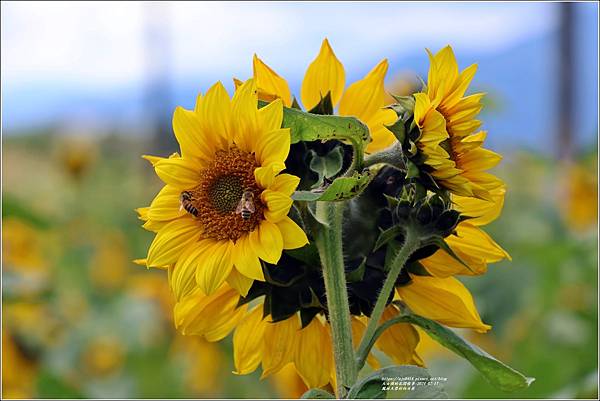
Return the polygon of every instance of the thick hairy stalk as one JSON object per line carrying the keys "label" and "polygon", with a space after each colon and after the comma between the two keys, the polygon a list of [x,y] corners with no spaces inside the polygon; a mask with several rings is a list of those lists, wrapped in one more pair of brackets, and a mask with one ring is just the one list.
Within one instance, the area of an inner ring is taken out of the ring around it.
{"label": "thick hairy stalk", "polygon": [[342,219],[345,202],[317,202],[317,208],[325,208],[322,214],[328,222],[328,226],[322,225],[316,234],[316,241],[323,269],[323,273],[326,290],[327,304],[332,334],[334,358],[337,381],[337,395],[341,398],[345,397],[348,389],[356,382],[357,374],[352,341],[352,333],[342,247]]}

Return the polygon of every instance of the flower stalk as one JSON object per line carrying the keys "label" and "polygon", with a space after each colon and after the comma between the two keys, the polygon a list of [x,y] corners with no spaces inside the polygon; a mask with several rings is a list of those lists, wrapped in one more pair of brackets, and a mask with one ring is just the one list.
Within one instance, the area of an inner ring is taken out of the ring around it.
{"label": "flower stalk", "polygon": [[317,202],[317,208],[325,208],[323,215],[328,222],[328,226],[322,226],[316,236],[316,243],[323,268],[323,274],[326,291],[327,303],[332,334],[335,367],[337,380],[337,395],[341,398],[345,397],[349,388],[353,385],[357,377],[357,372],[352,341],[352,334],[348,296],[345,274],[342,245],[342,221],[345,202]]}
{"label": "flower stalk", "polygon": [[417,233],[409,226],[406,230],[405,240],[402,246],[392,260],[389,271],[383,286],[379,295],[358,349],[356,353],[356,363],[358,372],[363,367],[367,357],[374,343],[378,325],[384,311],[388,299],[394,288],[394,285],[401,271],[411,254],[417,250],[419,246],[419,239]]}

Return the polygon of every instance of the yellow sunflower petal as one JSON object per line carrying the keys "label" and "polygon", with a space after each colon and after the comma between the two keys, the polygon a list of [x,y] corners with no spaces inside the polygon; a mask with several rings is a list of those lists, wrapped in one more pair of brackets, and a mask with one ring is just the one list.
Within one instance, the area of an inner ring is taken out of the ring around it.
{"label": "yellow sunflower petal", "polygon": [[249,243],[256,255],[265,261],[272,264],[276,264],[280,258],[283,248],[283,240],[282,235],[277,225],[266,220],[263,220],[260,224],[258,228],[251,232],[249,238]]}
{"label": "yellow sunflower petal", "polygon": [[368,121],[375,115],[377,111],[384,107],[385,101],[384,79],[388,68],[388,60],[383,60],[366,75],[363,79],[352,84],[348,88],[341,98],[339,109],[339,115],[354,116],[358,118],[362,121]]}
{"label": "yellow sunflower petal", "polygon": [[288,196],[279,192],[274,191],[267,189],[262,192],[261,197],[262,202],[267,206],[267,210],[264,213],[265,218],[272,223],[276,223],[280,221],[286,217],[293,202],[293,200]]}
{"label": "yellow sunflower petal", "polygon": [[289,318],[285,320],[273,323],[267,323],[264,334],[265,347],[264,348],[262,364],[263,372],[261,378],[267,377],[269,375],[278,371],[289,362],[293,362],[295,347],[296,349],[296,341],[300,327],[300,322],[296,313]]}
{"label": "yellow sunflower petal", "polygon": [[331,93],[331,98],[334,108],[341,99],[345,83],[345,72],[342,63],[338,60],[326,38],[322,43],[318,56],[312,61],[307,70],[304,77],[301,88],[301,99],[305,109],[309,110],[316,106],[327,93]]}
{"label": "yellow sunflower petal", "polygon": [[471,197],[453,196],[452,199],[456,209],[462,214],[470,217],[469,223],[478,226],[486,225],[495,220],[500,214],[503,208],[506,188],[502,186],[490,191],[493,201],[488,201]]}
{"label": "yellow sunflower petal", "polygon": [[[391,326],[383,332],[383,333],[377,340],[376,344],[377,348],[392,358],[394,362],[401,365],[408,364],[415,364],[423,366],[423,363],[416,353],[415,350],[419,342],[419,335],[415,328],[410,324],[406,323],[399,323]],[[398,310],[391,305],[385,308],[381,321],[384,322],[398,316]]]}
{"label": "yellow sunflower petal", "polygon": [[[254,171],[254,176],[257,183],[260,187],[264,189],[269,188],[272,184],[276,174],[281,170],[277,171],[281,166],[281,164],[270,164],[265,166],[256,168]],[[285,168],[285,165],[282,167]]]}
{"label": "yellow sunflower petal", "polygon": [[246,296],[249,290],[252,285],[254,280],[238,272],[236,268],[233,268],[230,273],[226,280],[228,284],[239,292],[241,296]]}
{"label": "yellow sunflower petal", "polygon": [[411,276],[411,283],[397,288],[398,294],[415,313],[437,321],[448,326],[462,328],[472,328],[479,332],[486,332],[492,327],[482,322],[471,295],[467,288],[459,281],[453,277],[443,278],[416,276]]}
{"label": "yellow sunflower petal", "polygon": [[281,99],[286,107],[291,106],[291,93],[287,81],[279,75],[261,60],[255,54],[253,58],[253,75],[256,80],[257,86],[259,93],[259,98],[266,101],[271,101],[277,98]]}
{"label": "yellow sunflower petal", "polygon": [[227,336],[245,315],[247,305],[237,306],[239,299],[239,293],[227,285],[224,285],[210,296],[205,295],[198,289],[178,302],[174,309],[174,321],[177,328],[185,335],[202,335],[209,341],[218,341]]}
{"label": "yellow sunflower petal", "polygon": [[161,190],[154,199],[151,204],[147,216],[149,220],[165,221],[172,220],[185,215],[185,210],[181,210],[179,198],[181,191],[174,187],[166,185]]}
{"label": "yellow sunflower petal", "polygon": [[264,339],[264,334],[267,324],[263,319],[263,308],[259,305],[250,312],[244,318],[238,325],[235,330],[233,338],[234,360],[235,369],[234,373],[242,375],[253,372],[257,368],[261,361],[265,342]]}
{"label": "yellow sunflower petal", "polygon": [[[357,349],[362,339],[365,329],[366,331],[366,326],[358,317],[353,316],[351,321],[352,327],[352,331],[353,345],[355,350]],[[371,351],[367,358],[367,363],[374,369],[379,369],[380,365],[379,361]]]}
{"label": "yellow sunflower petal", "polygon": [[200,108],[198,112],[205,136],[204,141],[208,138],[215,140],[220,140],[222,145],[224,138],[228,142],[233,139],[232,114],[232,107],[230,97],[221,82],[217,82],[208,90],[203,99]]}
{"label": "yellow sunflower petal", "polygon": [[200,115],[193,111],[187,110],[179,106],[175,110],[172,121],[173,130],[176,138],[180,146],[182,155],[186,158],[196,158],[209,161],[213,159],[216,150],[221,142],[219,138],[206,131],[203,125]]}
{"label": "yellow sunflower petal", "polygon": [[289,153],[291,140],[290,132],[289,128],[285,128],[272,131],[264,134],[259,137],[256,143],[255,148],[256,158],[258,162],[262,166],[274,163],[279,163],[279,165],[284,163]]}
{"label": "yellow sunflower petal", "polygon": [[368,126],[371,134],[371,140],[366,149],[367,153],[372,153],[388,147],[395,142],[396,138],[386,127],[393,124],[397,118],[396,114],[393,110],[387,109],[379,109],[371,118],[371,119],[365,122]]}
{"label": "yellow sunflower petal", "polygon": [[192,159],[176,158],[162,159],[154,165],[156,173],[163,182],[176,188],[182,190],[190,189],[198,185],[201,180],[201,166]]}
{"label": "yellow sunflower petal", "polygon": [[257,255],[252,248],[250,244],[250,240],[248,236],[246,236],[239,239],[236,243],[233,250],[233,262],[237,271],[243,275],[251,279],[261,281],[265,281],[264,275],[260,261]]}
{"label": "yellow sunflower petal", "polygon": [[278,228],[280,231],[283,238],[283,249],[294,249],[301,248],[309,242],[307,237],[305,233],[300,226],[299,226],[290,218],[286,216],[286,217],[276,223]]}
{"label": "yellow sunflower petal", "polygon": [[168,223],[162,227],[155,237],[149,248],[147,259],[148,266],[157,267],[175,263],[186,247],[197,241],[200,237],[202,231],[196,220],[191,218],[182,217]]}
{"label": "yellow sunflower petal", "polygon": [[259,125],[263,132],[268,132],[276,130],[281,128],[282,124],[283,116],[283,105],[281,99],[277,99],[272,102],[258,110],[258,119]]}
{"label": "yellow sunflower petal", "polygon": [[219,241],[207,248],[204,253],[204,257],[200,264],[196,270],[196,281],[199,287],[205,294],[210,295],[221,286],[229,275],[233,267],[232,257],[233,243],[230,241]]}
{"label": "yellow sunflower petal", "polygon": [[296,176],[288,174],[278,174],[274,179],[269,189],[282,193],[290,197],[296,189],[300,181],[300,178]]}
{"label": "yellow sunflower petal", "polygon": [[196,287],[196,272],[200,263],[204,260],[208,249],[216,243],[212,240],[202,240],[188,247],[181,255],[178,259],[169,277],[169,282],[173,293],[178,300],[191,293]]}
{"label": "yellow sunflower petal", "polygon": [[298,373],[309,388],[320,387],[324,386],[329,383],[330,367],[327,363],[329,358],[324,358],[324,351],[320,344],[324,344],[323,337],[328,337],[327,333],[318,317],[314,317],[310,323],[296,334],[297,338],[294,357],[295,364]]}
{"label": "yellow sunflower petal", "polygon": [[232,111],[235,134],[234,141],[238,147],[242,150],[250,152],[254,151],[256,134],[260,132],[257,111],[257,103],[258,99],[256,91],[256,84],[254,80],[249,79],[240,86],[235,93],[232,102]]}

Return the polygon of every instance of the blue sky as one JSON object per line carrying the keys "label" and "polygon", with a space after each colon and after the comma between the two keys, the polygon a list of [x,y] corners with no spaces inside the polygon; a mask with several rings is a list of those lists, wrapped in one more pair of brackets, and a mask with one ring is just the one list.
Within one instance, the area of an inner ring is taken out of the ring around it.
{"label": "blue sky", "polygon": [[[5,133],[47,123],[95,125],[108,129],[115,125],[127,126],[134,133],[139,130],[144,116],[140,100],[148,77],[161,68],[168,68],[174,97],[169,101],[189,107],[198,91],[204,90],[213,82],[221,80],[231,89],[231,76],[246,78],[251,74],[251,56],[256,53],[288,80],[296,93],[307,65],[315,57],[323,37],[329,38],[337,55],[346,67],[347,81],[359,78],[384,57],[390,60],[390,78],[401,71],[411,70],[423,74],[427,64],[424,47],[436,49],[450,43],[454,47],[462,66],[482,60],[480,72],[488,59],[488,71],[528,43],[534,51],[540,49],[539,57],[552,57],[552,51],[547,49],[558,26],[558,4],[543,2],[486,3],[330,2],[230,2],[132,3],[2,2],[2,126]],[[595,72],[581,72],[596,84],[586,89],[588,99],[597,99],[597,40],[589,37],[597,33],[597,4],[577,5],[580,62],[595,66]],[[496,88],[500,94],[514,92],[519,80],[507,79],[519,71],[497,71],[498,81],[508,86]],[[150,56],[143,36],[153,28],[168,45],[162,46],[153,38]],[[555,83],[550,76],[544,75],[546,81],[537,80],[539,87],[530,90],[544,92]],[[587,112],[582,116],[587,122],[584,131],[596,126],[597,116]],[[539,114],[531,118],[544,119],[545,106],[538,105]],[[483,85],[494,86],[495,77],[491,76]],[[541,60],[542,69],[545,63],[551,64],[552,60]],[[534,128],[540,132],[545,126],[540,125]]]}

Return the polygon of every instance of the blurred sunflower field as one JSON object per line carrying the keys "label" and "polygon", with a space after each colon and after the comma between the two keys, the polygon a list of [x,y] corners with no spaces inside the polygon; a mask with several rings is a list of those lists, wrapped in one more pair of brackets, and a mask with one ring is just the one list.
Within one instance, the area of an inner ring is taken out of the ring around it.
{"label": "blurred sunflower field", "polygon": [[[295,17],[327,12],[335,6],[294,3],[272,6],[256,3],[236,9],[215,2],[206,8],[142,4],[116,7],[119,28],[127,16],[134,16],[141,40],[131,45],[149,54],[127,53],[147,61],[144,83],[126,75],[136,70],[111,42],[127,32],[106,22],[109,6],[56,6],[67,15],[28,13],[32,8],[2,3],[2,398],[298,398],[308,389],[292,365],[262,380],[259,372],[235,376],[232,337],[216,343],[178,333],[173,323],[174,298],[169,287],[166,270],[148,269],[135,261],[146,257],[153,234],[142,229],[135,209],[151,200],[162,186],[140,154],[173,152],[171,114],[175,106],[207,90],[206,80],[215,77],[233,88],[232,77],[251,75],[251,50],[238,43],[239,57],[227,59],[213,43],[197,43],[189,48],[174,40],[193,33],[172,28],[179,22],[255,18],[275,14],[294,27]],[[434,10],[434,3],[421,5],[340,3],[339,7],[351,20],[372,26],[392,24],[384,18],[391,13],[444,20],[431,37],[417,39],[405,53],[377,45],[381,37],[360,31],[355,52],[344,35],[353,36],[338,21],[328,30],[309,28],[311,47],[292,50],[296,28],[262,52],[288,76],[297,94],[303,73],[294,64],[315,53],[326,35],[358,69],[348,72],[348,82],[367,72],[382,53],[390,54],[390,68],[385,88],[396,95],[412,94],[427,69],[425,47],[439,48],[439,35],[465,53],[467,63],[482,57],[480,80],[473,85],[487,93],[484,117],[490,124],[491,147],[502,151],[503,163],[493,171],[506,182],[507,192],[502,216],[485,229],[513,258],[492,265],[484,276],[460,278],[473,295],[482,319],[494,328],[487,335],[457,329],[466,338],[513,367],[537,379],[530,387],[509,394],[492,387],[473,367],[423,334],[417,349],[433,376],[446,378],[444,389],[453,398],[598,398],[598,187],[597,40],[589,42],[590,33],[598,33],[597,5],[575,5],[569,21],[560,5],[447,5],[448,9]],[[564,93],[551,75],[535,76],[541,61],[554,60],[552,49],[564,40],[565,28],[575,21],[586,31],[572,33],[574,66],[555,66],[574,73],[573,85],[586,102],[583,108],[571,92],[573,131],[561,137],[561,113],[554,111]],[[37,65],[27,65],[27,44],[46,45],[78,32],[99,43],[98,76],[89,75],[94,59],[74,44],[61,50],[70,65],[37,51]],[[497,37],[510,36],[501,23],[512,26],[520,39],[481,46],[455,33],[468,22],[496,11],[498,20],[487,21]],[[25,32],[29,22],[66,21],[68,12],[106,34],[99,38],[81,25],[64,26],[45,39]],[[205,71],[197,55],[191,56],[186,69],[176,63],[201,49],[234,64]],[[232,48],[247,25],[241,25],[235,39],[218,30],[220,38]],[[516,76],[520,70],[539,97],[520,93],[526,85]],[[156,66],[162,51],[174,58],[172,65]],[[576,55],[585,54],[596,63],[591,72]],[[581,94],[584,80],[595,80],[591,93]],[[110,71],[117,56],[124,60],[123,71]],[[547,105],[549,87],[556,89],[555,104]],[[516,16],[523,14],[533,19],[530,26]],[[124,92],[136,90],[140,98],[130,99]],[[47,81],[28,80],[33,71]],[[445,11],[458,16],[455,21],[446,21]],[[410,21],[404,22],[412,34],[418,30]],[[167,30],[171,35],[155,37],[156,31]],[[64,77],[86,70],[71,81]],[[88,94],[95,91],[107,96],[94,98]],[[89,92],[74,93],[79,84]],[[252,34],[250,40],[269,40]],[[540,14],[552,21],[545,25]],[[161,19],[161,10],[170,15]]]}

